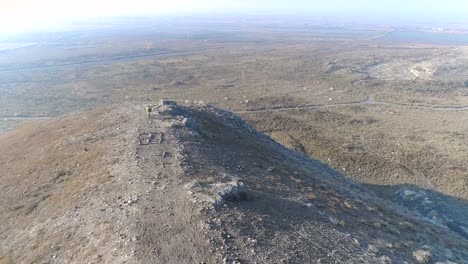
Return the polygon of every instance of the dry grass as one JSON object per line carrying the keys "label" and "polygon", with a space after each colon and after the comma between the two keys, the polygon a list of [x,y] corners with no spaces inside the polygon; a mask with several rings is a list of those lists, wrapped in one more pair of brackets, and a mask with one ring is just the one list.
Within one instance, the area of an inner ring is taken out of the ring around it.
{"label": "dry grass", "polygon": [[463,112],[454,112],[434,111],[387,107],[369,107],[363,108],[337,107],[326,110],[308,110],[268,113],[249,113],[243,115],[259,129],[268,133],[276,140],[290,147],[300,145],[307,154],[324,162],[362,182],[371,184],[384,185],[411,184],[440,191],[455,196],[468,198],[467,167],[468,161],[466,155],[467,149],[465,132],[468,119]]}
{"label": "dry grass", "polygon": [[[23,248],[9,252],[1,252],[0,261],[8,263],[9,256],[24,263],[35,263],[38,259],[50,258],[64,240],[65,232],[64,228],[73,222],[57,222],[57,227],[49,227],[47,222],[70,215],[70,208],[79,208],[87,202],[79,197],[86,197],[97,190],[96,186],[101,186],[110,180],[111,176],[108,170],[110,149],[120,132],[108,131],[119,121],[126,121],[124,116],[118,119],[102,116],[100,111],[89,112],[82,117],[73,116],[51,121],[44,121],[32,123],[4,135],[0,139],[0,161],[2,168],[0,173],[1,199],[0,208],[2,208],[1,221],[11,227],[13,220],[15,229],[8,232],[16,232],[16,240],[27,239],[29,235],[18,231],[25,230],[34,238]],[[89,118],[96,119],[98,126],[90,125]],[[84,238],[80,243],[87,244],[91,238]],[[94,252],[80,252],[85,257]],[[46,232],[48,237],[43,237]]]}

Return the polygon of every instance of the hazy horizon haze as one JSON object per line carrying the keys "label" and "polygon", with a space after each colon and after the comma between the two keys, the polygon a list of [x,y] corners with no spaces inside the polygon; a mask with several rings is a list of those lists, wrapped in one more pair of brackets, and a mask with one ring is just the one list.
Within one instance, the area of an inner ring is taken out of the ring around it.
{"label": "hazy horizon haze", "polygon": [[228,15],[253,15],[316,16],[338,18],[355,17],[375,21],[392,21],[396,23],[414,21],[429,23],[461,23],[468,24],[464,14],[468,12],[468,2],[460,0],[426,0],[404,1],[400,0],[388,1],[373,1],[367,0],[345,1],[341,0],[317,1],[295,0],[260,0],[252,1],[242,0],[238,1],[228,0],[221,1],[209,0],[192,1],[184,0],[162,1],[137,0],[131,1],[116,0],[112,1],[108,0],[95,1],[89,0],[76,1],[66,0],[46,0],[40,1],[22,0],[4,2],[0,4],[0,33],[11,32],[19,32],[27,30],[53,27],[65,22],[76,20],[84,20],[105,17],[134,16],[164,16],[215,15],[219,16]]}

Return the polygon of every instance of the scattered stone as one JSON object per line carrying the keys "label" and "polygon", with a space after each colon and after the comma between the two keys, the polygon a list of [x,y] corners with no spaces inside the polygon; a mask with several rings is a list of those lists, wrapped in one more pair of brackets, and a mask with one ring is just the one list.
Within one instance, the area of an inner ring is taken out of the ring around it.
{"label": "scattered stone", "polygon": [[414,259],[419,263],[428,263],[431,261],[432,257],[432,253],[427,249],[421,249],[414,251],[412,254]]}
{"label": "scattered stone", "polygon": [[350,209],[354,208],[353,207],[348,201],[345,201],[343,204],[345,208]]}
{"label": "scattered stone", "polygon": [[435,224],[444,226],[460,235],[466,239],[468,239],[468,232],[464,227],[462,218],[456,213],[452,213],[458,211],[457,207],[461,209],[461,207],[451,203],[442,199],[430,191],[426,191],[415,187],[404,187],[395,192],[394,200],[399,204],[408,209],[413,211],[422,216],[426,219]]}
{"label": "scattered stone", "polygon": [[161,106],[176,105],[176,102],[168,99],[161,99],[159,105]]}
{"label": "scattered stone", "polygon": [[380,259],[382,263],[383,264],[392,264],[392,261],[390,257],[386,256],[382,256]]}
{"label": "scattered stone", "polygon": [[339,221],[335,218],[331,216],[329,216],[329,218],[330,222],[336,225],[340,224],[339,223]]}
{"label": "scattered stone", "polygon": [[226,201],[244,201],[248,199],[246,191],[243,183],[238,181],[233,181],[225,183],[204,183],[197,181],[195,181],[185,186],[187,189],[194,191],[200,196],[204,196],[204,200],[209,202],[214,205],[222,205]]}
{"label": "scattered stone", "polygon": [[376,254],[379,252],[378,248],[376,246],[369,244],[367,250],[369,253]]}
{"label": "scattered stone", "polygon": [[354,238],[353,240],[359,247],[360,245],[360,244],[358,240],[359,239]]}

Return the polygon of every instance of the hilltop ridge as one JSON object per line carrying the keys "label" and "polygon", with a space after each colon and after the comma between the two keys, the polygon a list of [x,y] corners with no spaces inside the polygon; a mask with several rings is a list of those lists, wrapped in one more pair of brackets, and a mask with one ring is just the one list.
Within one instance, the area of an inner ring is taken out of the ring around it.
{"label": "hilltop ridge", "polygon": [[3,168],[0,173],[0,263],[307,263],[462,263],[468,260],[468,242],[455,232],[422,219],[404,209],[378,198],[369,190],[321,163],[283,146],[256,130],[235,114],[200,103],[185,106],[165,100],[151,106],[152,112],[146,114],[142,105],[111,106],[48,120],[37,121],[0,137],[0,162]]}

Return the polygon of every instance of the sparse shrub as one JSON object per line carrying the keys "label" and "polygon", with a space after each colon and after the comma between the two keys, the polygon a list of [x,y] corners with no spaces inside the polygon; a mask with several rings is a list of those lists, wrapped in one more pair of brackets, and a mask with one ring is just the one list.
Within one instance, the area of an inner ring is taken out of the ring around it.
{"label": "sparse shrub", "polygon": [[255,189],[258,190],[262,190],[263,189],[261,184],[260,183],[256,183],[255,185]]}
{"label": "sparse shrub", "polygon": [[280,181],[281,177],[280,179],[280,176],[276,175],[269,175],[265,177],[267,178],[266,179],[272,182],[276,182]]}
{"label": "sparse shrub", "polygon": [[207,183],[211,184],[215,183],[216,179],[214,178],[216,177],[210,176],[206,178],[205,181]]}
{"label": "sparse shrub", "polygon": [[339,226],[344,227],[345,225],[345,221],[344,220],[340,220],[338,223]]}
{"label": "sparse shrub", "polygon": [[312,201],[316,199],[317,197],[317,196],[311,193],[309,193],[305,195],[306,199],[310,201]]}
{"label": "sparse shrub", "polygon": [[271,137],[276,141],[284,145],[289,148],[294,150],[305,154],[306,152],[305,148],[300,142],[300,141],[294,138],[290,135],[284,132],[276,131],[275,131],[271,133]]}

